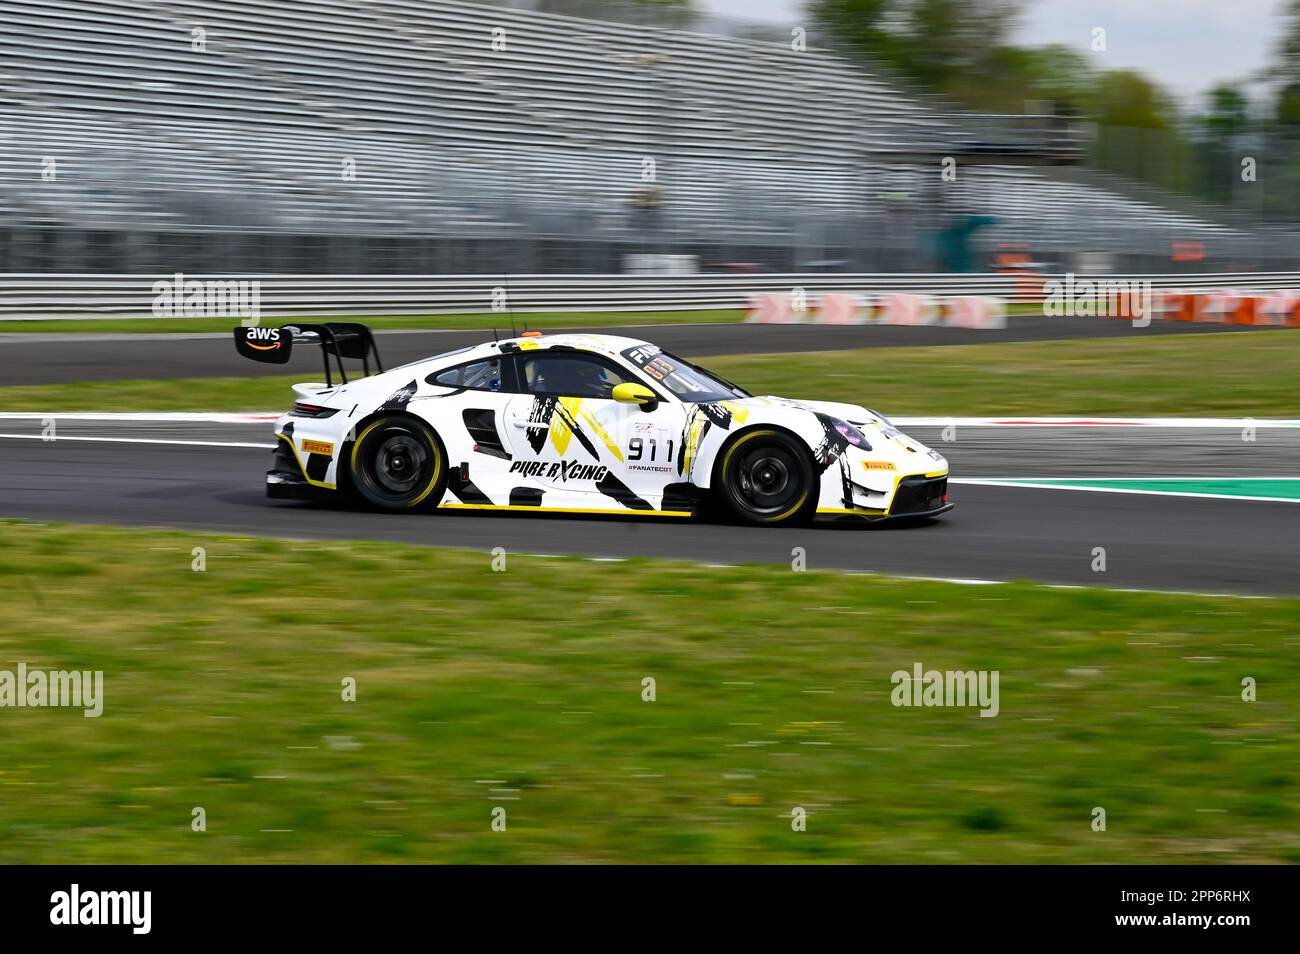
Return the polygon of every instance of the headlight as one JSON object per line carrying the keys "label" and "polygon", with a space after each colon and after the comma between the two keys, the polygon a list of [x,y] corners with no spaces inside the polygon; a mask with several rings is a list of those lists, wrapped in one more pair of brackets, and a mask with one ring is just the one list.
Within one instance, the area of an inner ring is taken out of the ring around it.
{"label": "headlight", "polygon": [[846,421],[832,418],[831,422],[836,431],[852,445],[865,450],[870,450],[871,448],[864,434],[854,425]]}

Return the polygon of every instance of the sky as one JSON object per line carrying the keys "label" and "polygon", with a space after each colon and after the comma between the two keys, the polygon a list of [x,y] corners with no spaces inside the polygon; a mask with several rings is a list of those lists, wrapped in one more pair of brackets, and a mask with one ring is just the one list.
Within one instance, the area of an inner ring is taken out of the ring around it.
{"label": "sky", "polygon": [[[1014,40],[1021,45],[1063,43],[1095,56],[1103,68],[1135,68],[1141,70],[1187,104],[1197,105],[1200,95],[1218,81],[1247,79],[1269,61],[1278,35],[1278,15],[1286,0],[1024,0],[1024,15]],[[804,0],[698,0],[709,11],[726,16],[779,23],[800,22]],[[1091,53],[1090,46],[1095,27],[1106,29],[1106,53]]]}

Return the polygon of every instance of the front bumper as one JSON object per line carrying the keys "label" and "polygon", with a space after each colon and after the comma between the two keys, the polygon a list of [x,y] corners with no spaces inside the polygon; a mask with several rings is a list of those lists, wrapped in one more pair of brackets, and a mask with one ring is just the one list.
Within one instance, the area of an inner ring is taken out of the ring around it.
{"label": "front bumper", "polygon": [[934,476],[928,476],[921,474],[906,476],[899,481],[890,504],[887,515],[891,517],[906,516],[923,516],[943,511],[947,505],[947,472]]}
{"label": "front bumper", "polygon": [[[846,484],[838,506],[820,506],[816,513],[817,519],[852,519],[876,521],[933,517],[953,509],[954,505],[947,500],[947,488],[948,472],[906,475],[898,478],[891,491],[883,492],[859,486]],[[844,506],[851,494],[853,498],[852,506]]]}

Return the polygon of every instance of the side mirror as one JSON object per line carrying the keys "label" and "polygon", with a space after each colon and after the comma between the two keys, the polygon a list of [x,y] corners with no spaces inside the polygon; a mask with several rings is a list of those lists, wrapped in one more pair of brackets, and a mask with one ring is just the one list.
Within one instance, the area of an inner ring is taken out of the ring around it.
{"label": "side mirror", "polygon": [[636,404],[646,411],[653,411],[658,403],[658,397],[647,387],[637,383],[624,383],[615,386],[612,391],[612,396],[615,401],[621,403]]}

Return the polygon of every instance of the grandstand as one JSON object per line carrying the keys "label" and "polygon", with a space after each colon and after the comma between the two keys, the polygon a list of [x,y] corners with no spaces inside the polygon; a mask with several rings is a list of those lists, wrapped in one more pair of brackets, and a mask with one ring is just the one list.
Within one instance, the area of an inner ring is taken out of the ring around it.
{"label": "grandstand", "polygon": [[[1074,156],[1071,140],[1056,126],[973,137],[967,118],[829,54],[793,51],[788,43],[629,25],[442,0],[0,0],[0,269],[12,271],[168,270],[387,272],[617,270],[626,251],[689,251],[705,262],[742,262],[787,269],[824,261],[852,268],[930,269],[935,265],[924,238],[954,215],[997,215],[983,241],[1024,241],[1049,258],[1103,246],[1136,256],[1160,254],[1174,240],[1201,240],[1227,249],[1252,240],[1236,228],[1052,175],[1050,166]],[[940,182],[939,158],[960,158],[957,183]]]}

